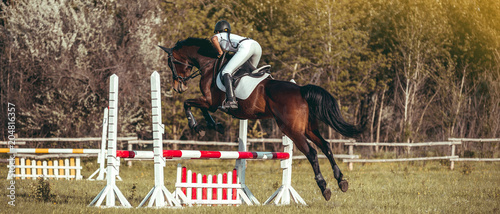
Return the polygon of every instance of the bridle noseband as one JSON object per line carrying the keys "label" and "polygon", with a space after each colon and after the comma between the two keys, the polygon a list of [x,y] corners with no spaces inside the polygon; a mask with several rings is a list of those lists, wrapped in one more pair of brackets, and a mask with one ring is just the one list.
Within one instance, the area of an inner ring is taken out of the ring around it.
{"label": "bridle noseband", "polygon": [[197,70],[187,77],[185,77],[179,76],[176,70],[174,63],[176,63],[181,64],[186,66],[192,70],[192,69],[194,66],[187,63],[185,63],[174,58],[173,54],[169,54],[168,56],[169,60],[172,65],[172,68],[171,68],[173,76],[174,81],[176,80],[181,82],[184,83],[191,79],[192,79],[200,75],[201,75],[201,70],[199,70],[209,64],[208,63],[199,69]]}

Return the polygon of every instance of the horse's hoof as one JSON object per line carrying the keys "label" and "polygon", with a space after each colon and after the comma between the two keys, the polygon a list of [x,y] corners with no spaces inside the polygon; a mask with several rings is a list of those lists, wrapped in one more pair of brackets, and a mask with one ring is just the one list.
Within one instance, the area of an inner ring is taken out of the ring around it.
{"label": "horse's hoof", "polygon": [[322,192],[324,193],[322,193],[326,201],[329,201],[331,196],[331,190],[328,188],[327,188]]}
{"label": "horse's hoof", "polygon": [[345,180],[341,180],[343,181],[339,182],[339,188],[340,188],[342,192],[346,192],[348,189],[348,182]]}
{"label": "horse's hoof", "polygon": [[193,129],[195,132],[203,137],[205,134],[205,127],[200,125],[196,125]]}

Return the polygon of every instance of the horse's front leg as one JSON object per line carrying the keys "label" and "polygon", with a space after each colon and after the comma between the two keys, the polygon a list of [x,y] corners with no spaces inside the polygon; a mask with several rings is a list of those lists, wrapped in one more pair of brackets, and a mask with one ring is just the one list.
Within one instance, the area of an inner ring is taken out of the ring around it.
{"label": "horse's front leg", "polygon": [[222,134],[224,134],[224,127],[220,124],[215,122],[211,115],[209,114],[208,109],[210,107],[209,104],[203,96],[202,98],[194,99],[189,99],[184,102],[184,107],[186,115],[190,129],[194,130],[194,131],[203,135],[204,133],[205,127],[197,123],[191,110],[191,107],[195,107],[200,109],[207,123],[207,127],[210,129],[213,129]]}

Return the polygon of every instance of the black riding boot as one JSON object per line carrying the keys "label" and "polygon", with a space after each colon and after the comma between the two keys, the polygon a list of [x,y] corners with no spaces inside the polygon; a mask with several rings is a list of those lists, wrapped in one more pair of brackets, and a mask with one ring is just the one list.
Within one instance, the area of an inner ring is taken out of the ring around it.
{"label": "black riding boot", "polygon": [[237,109],[238,107],[238,106],[234,93],[233,85],[232,84],[232,79],[233,81],[231,74],[224,74],[222,79],[225,86],[226,92],[226,99],[222,104],[222,108],[225,109]]}

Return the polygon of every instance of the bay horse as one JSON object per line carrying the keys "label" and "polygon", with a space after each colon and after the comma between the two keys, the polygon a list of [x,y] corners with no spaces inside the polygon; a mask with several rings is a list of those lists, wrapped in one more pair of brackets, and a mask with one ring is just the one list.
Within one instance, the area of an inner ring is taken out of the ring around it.
{"label": "bay horse", "polygon": [[[347,137],[354,137],[362,132],[363,127],[352,125],[346,122],[343,118],[336,100],[331,94],[321,87],[313,85],[300,86],[291,82],[275,80],[270,77],[261,82],[247,99],[243,100],[238,99],[238,109],[227,110],[227,114],[240,119],[261,119],[274,118],[281,131],[291,139],[299,150],[305,155],[312,166],[317,184],[321,191],[324,198],[328,201],[331,196],[331,191],[327,186],[326,182],[321,174],[316,150],[308,143],[308,139],[319,147],[328,159],[333,170],[333,174],[341,191],[345,193],[348,189],[348,182],[344,179],[341,171],[334,159],[329,144],[320,134],[318,128],[320,120],[325,123],[341,134]],[[168,65],[173,75],[173,88],[176,92],[181,93],[187,90],[186,82],[197,76],[201,76],[199,87],[203,96],[196,99],[189,99],[184,102],[184,107],[190,128],[197,132],[203,131],[206,127],[224,134],[224,127],[220,124],[215,122],[209,112],[215,112],[225,99],[225,94],[216,86],[215,79],[221,63],[228,62],[227,58],[223,60],[217,58],[218,53],[208,39],[190,38],[177,42],[173,48],[160,47],[168,54]],[[204,127],[197,123],[191,111],[191,107],[200,108],[208,126]],[[198,70],[193,71],[194,67]]]}

